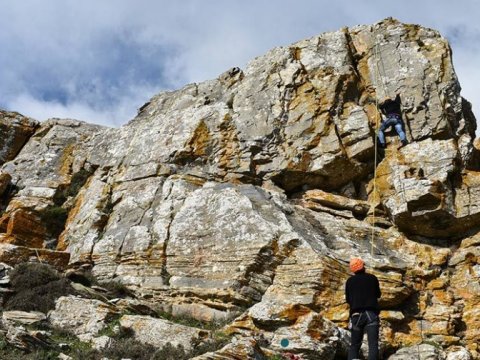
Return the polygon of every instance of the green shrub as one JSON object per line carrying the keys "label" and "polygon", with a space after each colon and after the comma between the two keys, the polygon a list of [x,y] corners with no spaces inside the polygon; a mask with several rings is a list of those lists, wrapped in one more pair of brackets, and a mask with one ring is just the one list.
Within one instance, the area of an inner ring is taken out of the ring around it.
{"label": "green shrub", "polygon": [[430,345],[432,346],[436,348],[436,349],[440,349],[442,348],[441,344],[436,341],[432,340],[425,340],[419,345],[424,344]]}
{"label": "green shrub", "polygon": [[16,266],[13,270],[10,275],[13,293],[7,297],[3,306],[5,310],[39,311],[45,313],[55,308],[55,302],[59,297],[76,293],[71,286],[69,280],[62,277],[58,272],[48,265],[37,263],[23,263]]}
{"label": "green shrub", "polygon": [[11,272],[10,275],[10,280],[11,284],[14,289],[31,288],[42,285],[61,279],[62,277],[53,267],[40,263],[34,263],[26,262],[18,264]]}
{"label": "green shrub", "polygon": [[[118,360],[126,358],[134,360],[153,359],[157,359],[157,357],[154,357],[156,353],[156,348],[151,345],[144,344],[132,338],[123,338],[115,340],[113,344],[102,352],[102,355],[110,359],[114,360]],[[159,359],[167,360],[170,358],[164,357]],[[184,358],[175,357],[175,360],[179,360]]]}
{"label": "green shrub", "polygon": [[58,360],[58,358],[59,352],[55,350],[49,349],[40,349],[31,353],[25,354],[22,355],[21,359],[50,360]]}
{"label": "green shrub", "polygon": [[6,340],[4,335],[2,334],[0,334],[0,351],[6,349],[8,346],[8,344]]}
{"label": "green shrub", "polygon": [[99,280],[95,277],[90,269],[85,271],[83,275],[86,281],[90,282],[89,286],[95,285],[107,290],[107,294],[104,295],[109,298],[116,298],[135,297],[134,293],[124,284],[119,280]]}
{"label": "green shrub", "polygon": [[16,348],[8,343],[5,338],[5,337],[2,333],[0,336],[0,359],[5,360],[16,360],[20,359],[29,360],[49,360],[58,359],[58,353],[51,349],[39,349],[32,352],[28,353]]}
{"label": "green shrub", "polygon": [[[59,328],[47,326],[49,324],[42,324],[41,329],[48,331],[51,335],[52,345],[47,348],[36,349],[30,352],[23,351],[9,344],[6,340],[4,335],[0,333],[0,360],[16,360],[20,359],[25,360],[57,360],[59,355],[61,352],[70,356],[75,359],[88,360],[101,360],[103,357],[99,351],[92,349],[90,344],[80,341],[75,335],[68,331]],[[60,343],[64,344],[60,350],[59,346]]]}
{"label": "green shrub", "polygon": [[87,181],[91,174],[90,172],[82,168],[82,169],[73,175],[71,179],[70,185],[67,190],[65,196],[67,197],[72,196],[76,196],[80,190],[84,185]]}
{"label": "green shrub", "polygon": [[134,295],[124,284],[117,280],[113,280],[113,281],[106,282],[102,282],[101,281],[100,286],[106,289],[109,293],[108,295],[114,297],[124,298],[130,296],[130,297]]}
{"label": "green shrub", "polygon": [[182,345],[179,345],[176,347],[169,343],[167,343],[163,348],[154,353],[153,357],[150,357],[151,360],[187,360],[191,358],[191,356],[187,353],[185,351]]}

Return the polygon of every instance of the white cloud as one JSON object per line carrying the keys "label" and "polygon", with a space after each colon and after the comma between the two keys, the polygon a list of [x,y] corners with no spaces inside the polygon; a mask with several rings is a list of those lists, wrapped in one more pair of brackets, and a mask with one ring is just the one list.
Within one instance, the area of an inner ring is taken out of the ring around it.
{"label": "white cloud", "polygon": [[69,118],[79,120],[111,127],[118,127],[125,123],[125,119],[131,119],[137,114],[137,109],[147,101],[152,96],[152,89],[143,89],[139,88],[134,94],[127,95],[115,100],[115,107],[96,108],[89,104],[81,101],[74,100],[66,104],[54,100],[48,101],[37,99],[28,94],[22,94],[12,99],[8,105],[13,109],[21,109],[21,113],[30,117],[43,120],[54,117],[59,118]]}
{"label": "white cloud", "polygon": [[[64,105],[56,101],[42,101],[34,98],[29,95],[21,95],[10,101],[10,106],[15,109],[21,109],[23,113],[37,119],[45,119],[53,117],[64,118],[72,118],[72,114],[74,114],[76,119],[95,123],[108,126],[111,126],[116,123],[114,114],[113,119],[110,113],[93,110],[89,105],[74,102],[67,105]],[[120,112],[120,116],[125,115]]]}
{"label": "white cloud", "polygon": [[163,0],[82,0],[25,0],[1,2],[0,43],[0,105],[42,119],[48,117],[63,116],[114,125],[127,122],[146,99],[163,89],[177,88],[187,83],[201,81],[215,77],[232,66],[244,67],[246,62],[273,47],[284,45],[326,31],[336,30],[344,26],[373,23],[391,15],[406,23],[416,23],[436,29],[452,41],[455,65],[465,97],[473,103],[475,113],[480,114],[480,93],[476,90],[479,78],[477,66],[480,61],[480,24],[477,20],[480,4],[474,0],[463,0],[461,4],[445,0],[407,0],[394,2],[375,0],[355,1],[307,0],[183,0],[178,2]]}

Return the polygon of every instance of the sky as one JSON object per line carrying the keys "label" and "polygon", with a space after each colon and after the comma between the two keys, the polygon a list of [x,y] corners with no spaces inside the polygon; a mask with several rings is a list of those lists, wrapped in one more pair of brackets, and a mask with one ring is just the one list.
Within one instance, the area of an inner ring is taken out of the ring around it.
{"label": "sky", "polygon": [[0,108],[16,111],[39,120],[55,117],[77,119],[108,126],[118,127],[132,119],[141,105],[160,91],[178,89],[189,83],[215,78],[221,73],[234,66],[244,68],[248,61],[274,47],[281,46],[328,31],[334,31],[346,26],[374,23],[391,16],[403,22],[418,24],[438,30],[449,40],[453,51],[453,61],[462,89],[462,95],[473,104],[474,113],[480,117],[480,93],[477,89],[480,78],[478,67],[480,63],[480,0],[404,0],[400,1],[356,0],[138,0],[0,0]]}

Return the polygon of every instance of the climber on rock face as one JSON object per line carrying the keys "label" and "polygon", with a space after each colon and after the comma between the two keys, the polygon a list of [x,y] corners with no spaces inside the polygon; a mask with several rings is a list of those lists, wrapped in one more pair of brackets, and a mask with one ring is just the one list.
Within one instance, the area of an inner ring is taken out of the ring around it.
{"label": "climber on rock face", "polygon": [[359,359],[359,351],[362,343],[364,331],[367,331],[368,343],[368,360],[375,360],[379,358],[378,344],[379,330],[379,311],[378,298],[380,298],[381,294],[378,280],[375,275],[366,273],[363,260],[359,258],[353,258],[350,262],[350,270],[355,274],[346,281],[345,292],[346,300],[350,307],[350,315],[349,328],[351,331],[351,343],[348,355],[348,360]]}
{"label": "climber on rock face", "polygon": [[380,103],[379,107],[382,113],[385,115],[386,119],[382,121],[381,126],[378,133],[378,139],[380,147],[385,148],[386,146],[385,136],[384,132],[390,127],[393,126],[401,140],[403,146],[407,145],[408,143],[404,129],[404,124],[401,115],[401,111],[400,104],[401,106],[400,96],[397,94],[394,100],[387,98]]}

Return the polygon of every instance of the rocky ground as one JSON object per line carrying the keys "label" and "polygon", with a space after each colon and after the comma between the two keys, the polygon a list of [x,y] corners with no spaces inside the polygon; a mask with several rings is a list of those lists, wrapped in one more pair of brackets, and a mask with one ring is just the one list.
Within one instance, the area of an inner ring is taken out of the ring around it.
{"label": "rocky ground", "polygon": [[[40,339],[59,355],[61,349],[52,338],[59,327],[94,350],[121,348],[120,334],[129,328],[129,340],[149,347],[144,358],[170,346],[172,355],[178,345],[196,359],[283,359],[295,353],[303,359],[345,359],[348,311],[342,292],[351,256],[363,256],[369,271],[378,276],[381,286],[381,346],[384,359],[480,359],[480,143],[475,138],[476,121],[468,101],[461,97],[447,41],[433,30],[388,19],[376,24],[343,29],[275,49],[251,61],[245,69],[233,68],[213,80],[157,95],[139,109],[138,116],[118,130],[71,120],[50,119],[42,124],[16,113],[0,111],[0,189],[3,213],[0,219],[0,259],[5,267],[33,261],[49,264],[65,274],[76,289],[56,297],[51,309],[36,313],[3,309],[3,343],[30,351],[44,345],[32,340],[19,341],[11,334],[18,331]],[[386,152],[375,152],[375,130],[380,120],[375,101],[399,93],[409,144],[399,149],[398,137],[389,133]],[[102,286],[114,282],[129,290],[119,299],[102,292]],[[99,285],[80,285],[88,271]],[[6,279],[5,305],[14,292]],[[71,347],[60,356],[76,356]],[[178,318],[198,321],[178,325]],[[39,321],[47,331],[30,327]]]}

